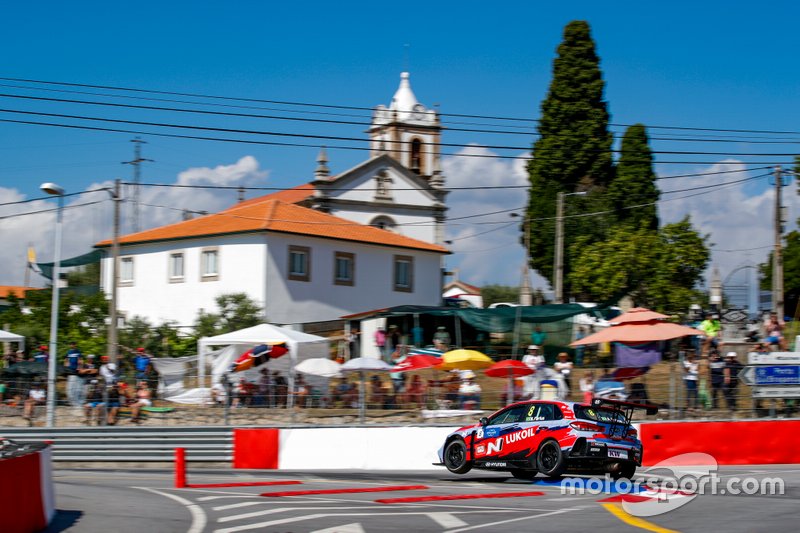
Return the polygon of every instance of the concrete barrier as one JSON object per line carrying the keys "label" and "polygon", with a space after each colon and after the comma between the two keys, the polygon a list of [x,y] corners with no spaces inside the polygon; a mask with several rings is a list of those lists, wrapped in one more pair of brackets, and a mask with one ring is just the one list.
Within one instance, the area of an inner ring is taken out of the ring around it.
{"label": "concrete barrier", "polygon": [[0,479],[4,480],[0,485],[0,516],[2,516],[2,532],[7,533],[31,533],[45,529],[55,514],[55,501],[52,477],[50,445],[46,445],[28,452],[0,459]]}

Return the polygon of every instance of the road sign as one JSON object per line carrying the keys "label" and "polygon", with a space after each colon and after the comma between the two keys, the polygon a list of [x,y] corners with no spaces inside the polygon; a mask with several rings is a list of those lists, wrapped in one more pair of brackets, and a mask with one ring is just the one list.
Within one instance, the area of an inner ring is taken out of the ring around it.
{"label": "road sign", "polygon": [[748,317],[747,311],[736,309],[731,309],[722,314],[722,319],[727,322],[745,322]]}
{"label": "road sign", "polygon": [[752,352],[748,354],[748,364],[754,365],[777,365],[800,364],[800,352],[778,352],[758,353]]}
{"label": "road sign", "polygon": [[753,398],[800,398],[800,387],[792,386],[769,386],[765,387],[761,387],[753,388],[752,395]]}
{"label": "road sign", "polygon": [[782,366],[747,366],[739,373],[739,379],[745,384],[759,386],[782,385],[800,385],[800,366],[794,365],[786,365]]}

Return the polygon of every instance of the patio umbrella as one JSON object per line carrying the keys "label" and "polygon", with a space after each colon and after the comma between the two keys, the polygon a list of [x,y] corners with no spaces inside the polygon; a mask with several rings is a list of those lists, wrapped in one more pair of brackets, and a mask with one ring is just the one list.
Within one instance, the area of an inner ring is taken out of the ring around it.
{"label": "patio umbrella", "polygon": [[674,323],[655,320],[647,322],[631,322],[612,326],[571,343],[570,346],[577,346],[595,344],[606,342],[618,342],[626,344],[639,344],[649,342],[667,340],[693,335],[705,335],[702,331]]}
{"label": "patio umbrella", "polygon": [[410,348],[407,355],[427,355],[437,357],[441,357],[444,353],[443,351],[435,348]]}
{"label": "patio umbrella", "polygon": [[514,385],[513,381],[515,377],[526,376],[534,373],[535,371],[520,361],[510,359],[498,361],[484,371],[487,376],[504,378],[508,378],[508,391],[509,389],[508,403],[513,403],[514,399]]}
{"label": "patio umbrella", "polygon": [[285,342],[278,342],[268,344],[266,343],[257,345],[243,354],[231,364],[230,371],[234,373],[244,371],[253,368],[257,368],[262,365],[267,363],[270,359],[274,359],[280,357],[288,352],[288,348]]}
{"label": "patio umbrella", "polygon": [[303,361],[296,366],[295,370],[302,373],[310,375],[328,378],[337,377],[341,377],[341,364],[326,358],[310,358]]}
{"label": "patio umbrella", "polygon": [[402,372],[420,370],[437,366],[442,362],[440,358],[427,355],[408,355],[400,362],[390,369],[391,372]]}
{"label": "patio umbrella", "polygon": [[462,370],[472,370],[483,369],[491,366],[493,362],[491,358],[480,352],[474,350],[456,349],[445,353],[442,357],[442,363],[438,368],[444,370],[451,370],[455,369]]}
{"label": "patio umbrella", "polygon": [[647,322],[655,320],[663,320],[669,318],[669,316],[649,310],[645,308],[634,308],[608,321],[613,324],[635,323],[638,322]]}
{"label": "patio umbrella", "polygon": [[350,360],[343,364],[341,368],[341,372],[359,372],[360,378],[359,401],[360,399],[360,421],[363,425],[365,421],[365,373],[372,371],[389,371],[392,367],[381,359],[364,357],[359,357]]}

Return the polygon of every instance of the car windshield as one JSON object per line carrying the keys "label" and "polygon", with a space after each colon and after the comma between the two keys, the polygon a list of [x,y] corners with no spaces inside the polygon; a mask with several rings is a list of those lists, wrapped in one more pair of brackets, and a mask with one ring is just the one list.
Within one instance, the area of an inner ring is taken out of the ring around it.
{"label": "car windshield", "polygon": [[621,412],[608,409],[598,409],[594,407],[576,406],[575,409],[576,418],[609,423],[613,422],[622,423],[626,422],[625,416]]}

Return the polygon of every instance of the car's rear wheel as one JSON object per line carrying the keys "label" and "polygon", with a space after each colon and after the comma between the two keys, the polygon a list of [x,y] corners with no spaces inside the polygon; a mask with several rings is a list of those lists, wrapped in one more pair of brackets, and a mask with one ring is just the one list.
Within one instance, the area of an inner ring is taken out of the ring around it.
{"label": "car's rear wheel", "polygon": [[526,480],[533,480],[537,474],[537,470],[513,469],[509,471],[513,477],[517,479]]}
{"label": "car's rear wheel", "polygon": [[537,470],[547,477],[556,478],[561,476],[566,469],[566,463],[560,447],[557,441],[553,440],[547,440],[540,445],[537,455]]}
{"label": "car's rear wheel", "polygon": [[637,467],[635,463],[622,463],[618,469],[611,473],[612,479],[617,480],[623,478],[632,479],[636,471]]}
{"label": "car's rear wheel", "polygon": [[451,472],[457,474],[464,474],[471,470],[473,462],[467,461],[467,451],[465,442],[462,439],[458,438],[449,442],[446,446],[444,452],[444,462],[447,469]]}

